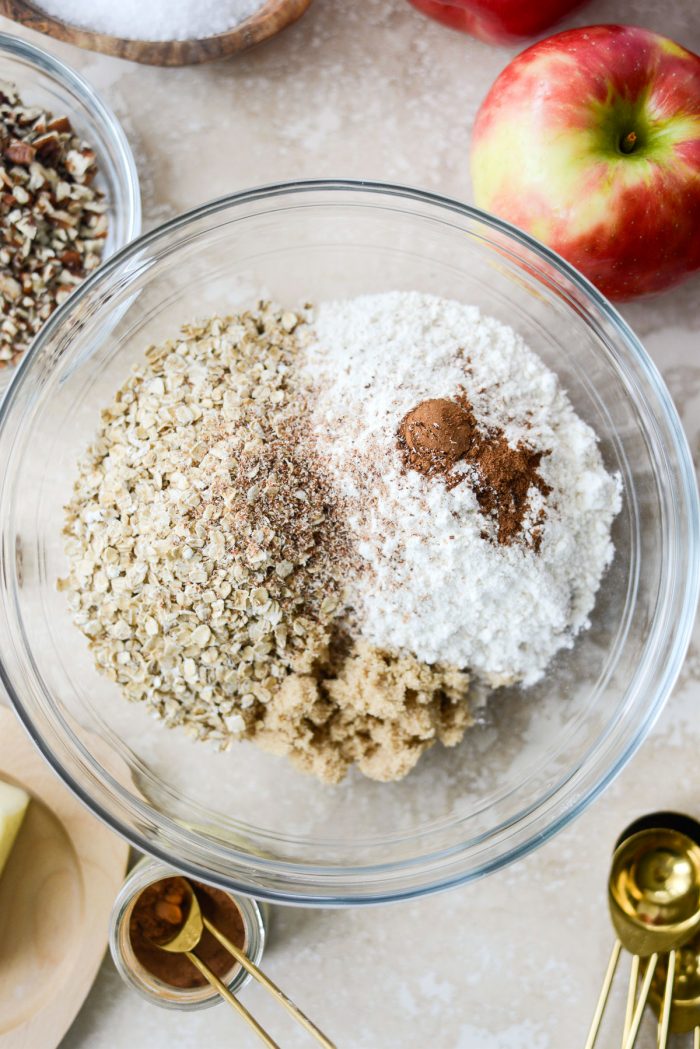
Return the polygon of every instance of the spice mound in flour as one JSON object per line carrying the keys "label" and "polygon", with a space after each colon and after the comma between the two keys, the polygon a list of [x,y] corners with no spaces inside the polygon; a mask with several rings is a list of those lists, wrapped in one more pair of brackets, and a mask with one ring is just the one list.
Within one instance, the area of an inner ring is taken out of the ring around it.
{"label": "spice mound in flour", "polygon": [[235,739],[251,739],[326,780],[338,781],[353,762],[367,775],[382,780],[402,777],[434,741],[454,745],[470,722],[467,701],[468,675],[447,665],[429,666],[397,651],[339,642],[348,618],[347,582],[358,574],[357,556],[344,505],[317,450],[310,425],[309,390],[301,379],[298,315],[263,303],[254,311],[185,327],[179,338],[151,348],[103,414],[98,438],[81,462],[64,529],[70,572],[58,585],[67,591],[75,622],[86,636],[98,670],[118,685],[127,699],[143,704],[168,726],[181,726],[196,739],[211,739],[225,749]]}
{"label": "spice mound in flour", "polygon": [[477,436],[476,424],[468,403],[457,398],[453,400],[441,398],[425,400],[409,411],[400,422],[398,433],[399,444],[407,467],[427,476],[437,475],[447,478],[455,465],[465,457]]}
{"label": "spice mound in flour", "polygon": [[[529,494],[535,490],[545,497],[550,494],[551,488],[543,479],[538,469],[545,451],[531,449],[521,440],[513,447],[499,428],[480,430],[468,397],[462,393],[450,400],[445,398],[424,400],[404,416],[398,427],[398,442],[406,468],[415,470],[427,477],[441,477],[448,489],[466,481],[472,485],[481,510],[497,522],[496,542],[506,545],[516,541],[521,535],[524,522],[530,509]],[[536,552],[541,545],[544,510],[540,510],[537,520],[538,527],[532,529],[528,538]],[[472,468],[470,472],[455,472],[457,463],[467,464]]]}
{"label": "spice mound in flour", "polygon": [[25,105],[13,84],[0,80],[0,340],[0,367],[16,362],[53,311],[100,262],[107,236],[107,206],[102,193],[93,186],[97,173],[95,152],[76,135],[67,117],[56,116],[38,106]]}

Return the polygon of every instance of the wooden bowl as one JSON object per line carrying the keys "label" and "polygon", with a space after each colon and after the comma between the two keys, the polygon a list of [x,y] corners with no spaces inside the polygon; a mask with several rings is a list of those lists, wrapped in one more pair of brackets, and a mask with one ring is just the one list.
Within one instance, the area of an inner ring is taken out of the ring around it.
{"label": "wooden bowl", "polygon": [[190,40],[156,41],[125,39],[91,31],[64,22],[47,14],[27,0],[0,0],[0,13],[20,24],[44,34],[85,49],[146,64],[161,66],[181,66],[201,63],[227,57],[251,47],[274,35],[301,17],[313,0],[267,0],[258,12],[231,30],[210,37]]}

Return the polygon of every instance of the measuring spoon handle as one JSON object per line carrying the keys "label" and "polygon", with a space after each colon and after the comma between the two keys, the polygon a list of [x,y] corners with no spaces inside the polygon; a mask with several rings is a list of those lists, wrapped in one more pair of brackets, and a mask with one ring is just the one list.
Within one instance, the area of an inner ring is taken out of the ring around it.
{"label": "measuring spoon handle", "polygon": [[659,1019],[657,1045],[659,1049],[667,1049],[669,1028],[674,988],[676,963],[676,950],[671,950],[668,956],[666,984]]}
{"label": "measuring spoon handle", "polygon": [[280,1049],[279,1045],[270,1037],[245,1007],[232,993],[229,989],[206,965],[201,959],[191,952],[185,952],[186,956],[205,978],[218,992],[241,1016],[258,1035],[269,1049]]}
{"label": "measuring spoon handle", "polygon": [[634,1049],[642,1017],[649,993],[650,988],[659,957],[658,953],[654,953],[649,958],[646,969],[637,1003],[624,1049]]}
{"label": "measuring spoon handle", "polygon": [[338,1049],[335,1045],[285,994],[271,979],[250,960],[246,954],[237,947],[203,915],[203,922],[205,927],[253,977],[261,983],[266,989],[325,1049]]}
{"label": "measuring spoon handle", "polygon": [[600,1029],[601,1023],[618,963],[622,946],[620,941],[616,940],[613,946],[593,1018],[584,1049],[593,1049]]}

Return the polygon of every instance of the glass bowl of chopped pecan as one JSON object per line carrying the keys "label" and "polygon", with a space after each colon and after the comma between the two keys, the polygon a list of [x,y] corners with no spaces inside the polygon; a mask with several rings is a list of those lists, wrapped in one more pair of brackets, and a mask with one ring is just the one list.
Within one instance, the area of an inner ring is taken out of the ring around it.
{"label": "glass bowl of chopped pecan", "polygon": [[614,308],[565,262],[511,226],[461,203],[412,189],[364,182],[313,181],[253,189],[207,204],[143,236],[100,267],[48,320],[0,405],[0,674],[18,714],[51,764],[94,811],[137,846],[202,881],[272,899],[308,904],[349,905],[409,897],[482,876],[536,847],[587,808],[646,738],[681,669],[695,612],[700,569],[698,502],[692,460],[671,396],[641,344]]}
{"label": "glass bowl of chopped pecan", "polygon": [[0,290],[0,394],[7,385],[24,353],[49,316],[98,265],[140,233],[141,209],[138,175],[133,155],[119,122],[85,79],[56,58],[23,39],[0,32]]}

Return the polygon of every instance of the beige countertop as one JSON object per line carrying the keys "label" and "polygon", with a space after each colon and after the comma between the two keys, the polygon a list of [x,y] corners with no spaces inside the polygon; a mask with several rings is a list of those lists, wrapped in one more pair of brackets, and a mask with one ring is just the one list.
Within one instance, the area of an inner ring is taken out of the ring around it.
{"label": "beige countertop", "polygon": [[[348,912],[276,909],[266,968],[346,1049],[574,1049],[583,1042],[612,938],[602,899],[609,852],[618,831],[639,813],[664,806],[699,813],[700,653],[697,636],[683,675],[653,735],[614,785],[570,828],[522,862],[485,880],[432,898],[382,908]],[[484,45],[426,21],[402,0],[316,0],[306,17],[289,31],[245,57],[207,67],[172,70],[141,67],[32,37],[81,71],[114,107],[133,145],[141,175],[146,224],[150,226],[209,198],[258,183],[301,177],[343,175],[403,182],[469,199],[468,153],[471,124],[479,101],[512,52]],[[232,1045],[247,1049],[257,1044],[225,1007],[188,1015],[157,1010],[126,989],[107,959],[87,1003],[63,1043],[63,1049],[217,1049]],[[700,277],[678,290],[623,310],[666,377],[682,413],[697,459],[700,407]],[[593,0],[569,24],[623,20],[656,28],[700,52],[700,7],[697,0]],[[256,988],[245,991],[245,1002],[287,1049],[310,1045]],[[623,1006],[620,988],[612,1003],[617,1017],[599,1046],[612,1049]],[[639,1045],[646,1049],[655,1044],[649,1024]]]}

